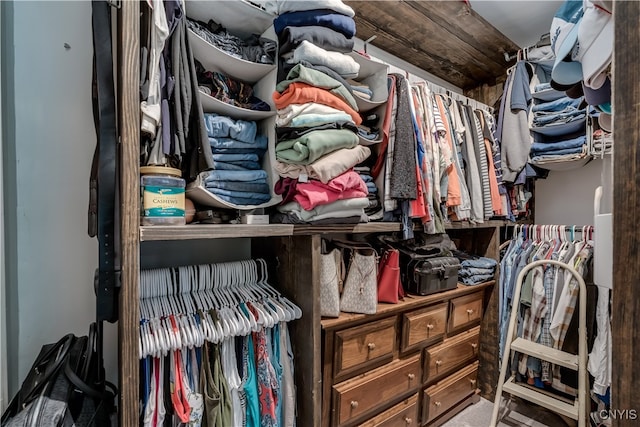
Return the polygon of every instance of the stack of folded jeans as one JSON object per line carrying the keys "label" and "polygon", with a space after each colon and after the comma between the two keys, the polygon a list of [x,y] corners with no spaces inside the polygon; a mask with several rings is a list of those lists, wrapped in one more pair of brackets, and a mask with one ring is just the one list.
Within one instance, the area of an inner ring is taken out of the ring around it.
{"label": "stack of folded jeans", "polygon": [[[584,97],[572,98],[568,96],[563,96],[549,101],[540,100],[532,107],[533,119],[532,123],[533,139],[529,155],[531,164],[546,169],[561,169],[572,168],[579,164],[575,162],[584,161],[588,155],[586,132],[587,107],[584,101]],[[544,87],[544,83],[535,87]]]}
{"label": "stack of folded jeans", "polygon": [[553,142],[535,142],[531,145],[530,152],[531,162],[536,165],[543,164],[548,161],[569,160],[576,158],[583,157],[586,152],[586,135],[580,135],[582,136],[570,137],[568,139],[556,140]]}
{"label": "stack of folded jeans", "polygon": [[494,279],[497,263],[495,259],[484,257],[473,257],[475,258],[461,259],[461,267],[458,274],[458,277],[461,282],[467,285],[474,285],[486,282]]}
{"label": "stack of folded jeans", "polygon": [[281,177],[275,188],[276,193],[283,195],[283,201],[274,220],[288,223],[349,222],[367,221],[363,210],[369,206],[367,183],[352,168],[370,156],[370,149],[359,145],[358,126],[362,123],[352,85],[345,80],[357,77],[360,65],[350,56],[345,54],[353,49],[355,30],[354,11],[340,0],[322,0],[311,2],[279,0],[263,2],[267,10],[280,14],[274,21],[274,28],[280,41],[278,83],[272,98],[277,109],[276,124],[277,141],[275,146],[276,168]]}
{"label": "stack of folded jeans", "polygon": [[271,193],[268,174],[261,168],[262,160],[267,148],[267,138],[263,135],[258,135],[256,123],[252,121],[236,120],[227,117],[214,114],[205,114],[205,124],[212,152],[214,169],[200,174],[208,191],[224,201],[238,205],[257,205],[268,202],[271,198]]}
{"label": "stack of folded jeans", "polygon": [[580,122],[584,123],[586,119],[586,108],[579,108],[583,98],[572,99],[566,96],[555,100],[541,103],[533,106],[532,110],[534,115],[533,120],[533,126],[537,132],[549,134],[542,128],[547,128],[551,129],[555,127],[561,127],[573,122]]}

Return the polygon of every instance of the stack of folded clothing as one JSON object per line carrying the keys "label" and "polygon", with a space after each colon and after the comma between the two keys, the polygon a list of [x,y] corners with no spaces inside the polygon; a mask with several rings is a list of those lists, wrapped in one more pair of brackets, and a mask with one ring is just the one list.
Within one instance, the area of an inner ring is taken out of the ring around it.
{"label": "stack of folded clothing", "polygon": [[358,130],[359,136],[363,138],[372,143],[379,142],[380,136],[380,132],[379,128],[380,118],[378,113],[372,112],[374,113],[368,113],[363,119],[362,124],[358,126]]}
{"label": "stack of folded clothing", "polygon": [[254,95],[253,88],[250,84],[237,80],[220,72],[214,72],[206,70],[196,59],[195,63],[199,91],[226,103],[241,108],[259,111],[270,111],[271,107],[265,102]]}
{"label": "stack of folded clothing", "polygon": [[458,256],[461,262],[461,267],[458,273],[458,277],[461,282],[467,285],[474,285],[486,282],[494,279],[497,263],[495,259],[484,257],[472,257]]}
{"label": "stack of folded clothing", "polygon": [[585,135],[574,135],[562,136],[563,139],[554,138],[550,141],[543,138],[531,145],[530,151],[531,163],[542,166],[547,162],[567,160],[568,161],[586,156],[587,141]]}
{"label": "stack of folded clothing", "polygon": [[276,193],[283,195],[283,201],[274,220],[291,223],[356,222],[367,221],[363,210],[369,206],[367,185],[352,168],[370,156],[370,149],[359,145],[358,127],[362,122],[352,87],[345,79],[358,77],[359,63],[344,53],[352,51],[355,32],[354,11],[339,0],[322,0],[312,2],[294,1],[266,2],[265,8],[280,15],[274,20],[274,28],[279,39],[279,82],[273,95],[274,103],[277,109],[276,125],[275,168],[281,177],[275,188]]}
{"label": "stack of folded clothing", "polygon": [[326,183],[316,180],[300,181],[299,179],[283,178],[276,184],[275,193],[283,195],[283,204],[278,207],[279,214],[276,218],[277,222],[290,223],[316,223],[333,222],[326,219],[340,219],[340,222],[355,223],[362,221],[363,209],[369,205],[367,186],[357,172],[351,170],[342,174]]}
{"label": "stack of folded clothing", "polygon": [[532,110],[534,115],[533,120],[534,130],[539,133],[556,135],[570,133],[563,129],[570,128],[575,131],[574,127],[567,124],[578,122],[584,124],[587,111],[585,107],[580,105],[584,98],[575,99],[565,96],[558,99],[541,103],[533,106]]}
{"label": "stack of folded clothing", "polygon": [[365,214],[369,216],[373,215],[381,210],[381,206],[377,187],[371,174],[370,167],[364,166],[359,166],[353,169],[360,174],[360,176],[365,183],[368,191],[368,195],[369,205],[365,210]]}
{"label": "stack of folded clothing", "polygon": [[271,198],[270,188],[267,173],[261,169],[261,160],[267,149],[267,138],[263,135],[258,135],[256,122],[232,119],[228,117],[214,114],[205,114],[205,123],[213,158],[213,170],[207,171],[201,174],[207,190],[222,200],[238,205],[257,205],[268,202]]}
{"label": "stack of folded clothing", "polygon": [[592,150],[592,154],[599,155],[610,154],[613,147],[613,138],[611,133],[606,131],[602,129],[598,129],[593,133]]}
{"label": "stack of folded clothing", "polygon": [[276,55],[277,45],[275,41],[263,37],[253,36],[245,40],[228,33],[226,29],[221,25],[212,20],[207,23],[187,19],[188,28],[200,37],[215,47],[234,57],[261,64],[274,64]]}
{"label": "stack of folded clothing", "polygon": [[373,93],[369,86],[361,82],[356,81],[352,79],[347,80],[347,81],[355,95],[363,99],[371,100],[373,96]]}
{"label": "stack of folded clothing", "polygon": [[[589,107],[585,103],[582,92],[568,92],[566,97],[563,92],[552,92],[557,95],[538,101],[532,108],[533,117],[532,126],[533,143],[530,148],[530,164],[546,169],[565,169],[575,167],[576,162],[580,163],[588,159],[588,142],[586,136],[586,119]],[[541,88],[548,90],[544,83],[536,86],[536,89]]]}

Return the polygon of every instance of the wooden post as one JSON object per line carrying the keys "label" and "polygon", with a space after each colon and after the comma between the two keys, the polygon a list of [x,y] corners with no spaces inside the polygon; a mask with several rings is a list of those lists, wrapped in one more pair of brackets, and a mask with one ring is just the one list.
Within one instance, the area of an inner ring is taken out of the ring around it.
{"label": "wooden post", "polygon": [[[493,286],[486,289],[484,304],[485,309],[481,324],[481,330],[478,356],[479,360],[478,379],[478,387],[482,396],[489,400],[494,400],[499,374],[499,337],[500,319],[498,319],[498,303],[499,279]],[[486,251],[485,256],[499,261],[500,257],[499,249],[500,243],[500,227],[495,227],[481,231],[490,233],[490,239]]]}
{"label": "wooden post", "polygon": [[121,140],[120,163],[120,209],[121,257],[121,286],[119,302],[119,377],[120,395],[119,404],[120,426],[133,427],[138,425],[139,356],[138,352],[139,330],[139,279],[140,275],[139,248],[139,150],[140,143],[139,100],[139,59],[140,3],[136,1],[122,1],[118,19],[118,95],[119,127]]}
{"label": "wooden post", "polygon": [[[636,416],[640,417],[640,395],[637,391],[637,386],[640,382],[640,341],[637,337],[640,326],[640,255],[640,233],[638,228],[640,223],[640,151],[638,145],[640,141],[640,83],[638,79],[640,72],[640,32],[637,27],[640,20],[640,2],[634,1],[614,1],[615,43],[613,78],[613,106],[615,114],[614,127],[613,232],[614,243],[613,256],[612,336],[612,376],[611,393],[613,410],[636,410]],[[613,420],[613,426],[626,426],[637,425],[637,419]]]}

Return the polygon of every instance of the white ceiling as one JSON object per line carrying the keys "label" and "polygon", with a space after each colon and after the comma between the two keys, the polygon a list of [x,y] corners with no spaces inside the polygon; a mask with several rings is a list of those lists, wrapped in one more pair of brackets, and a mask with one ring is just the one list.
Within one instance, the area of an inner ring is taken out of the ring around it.
{"label": "white ceiling", "polygon": [[516,44],[521,47],[531,46],[539,40],[542,35],[549,32],[553,15],[564,1],[539,0],[535,1],[527,0],[492,1],[480,0],[471,0],[471,6],[475,11]]}

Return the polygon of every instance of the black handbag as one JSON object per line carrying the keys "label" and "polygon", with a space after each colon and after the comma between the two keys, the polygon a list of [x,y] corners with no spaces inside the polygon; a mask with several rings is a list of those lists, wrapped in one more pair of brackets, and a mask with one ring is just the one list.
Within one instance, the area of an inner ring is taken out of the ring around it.
{"label": "black handbag", "polygon": [[0,426],[5,427],[30,426],[45,427],[73,426],[80,427],[87,426],[108,427],[112,425],[111,417],[115,412],[115,399],[117,391],[114,385],[103,380],[102,365],[97,348],[99,337],[97,325],[93,322],[88,336],[77,337],[72,334],[66,335],[56,343],[43,346],[20,388],[7,407],[0,420]]}

